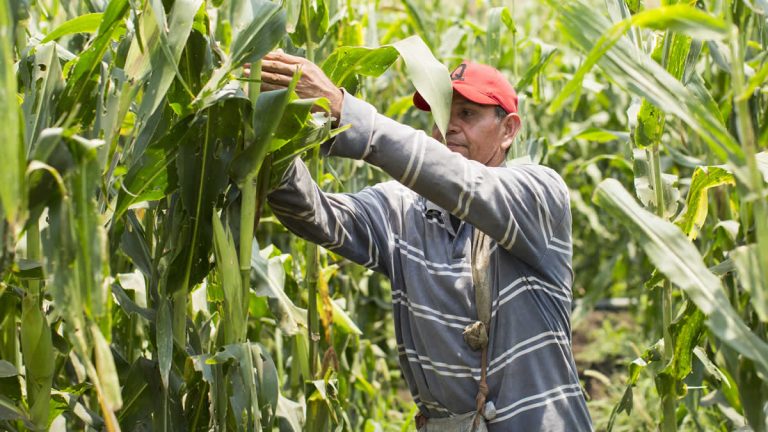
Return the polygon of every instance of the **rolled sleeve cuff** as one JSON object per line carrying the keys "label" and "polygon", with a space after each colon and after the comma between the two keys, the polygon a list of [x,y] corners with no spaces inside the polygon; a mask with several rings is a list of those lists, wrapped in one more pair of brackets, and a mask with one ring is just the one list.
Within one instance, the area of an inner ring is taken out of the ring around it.
{"label": "rolled sleeve cuff", "polygon": [[371,105],[351,95],[344,90],[341,118],[339,122],[339,127],[351,125],[349,129],[339,134],[336,138],[325,143],[321,147],[322,155],[344,157],[354,159],[364,159],[370,152],[375,120],[377,113],[376,109]]}

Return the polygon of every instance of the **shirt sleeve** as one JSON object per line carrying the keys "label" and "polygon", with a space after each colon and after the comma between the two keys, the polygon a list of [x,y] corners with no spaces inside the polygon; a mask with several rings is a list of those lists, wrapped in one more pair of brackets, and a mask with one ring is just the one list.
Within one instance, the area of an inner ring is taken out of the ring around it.
{"label": "shirt sleeve", "polygon": [[532,266],[539,267],[547,254],[554,253],[569,261],[572,251],[568,189],[558,174],[546,167],[533,164],[513,164],[501,167],[488,167],[452,151],[423,132],[397,122],[377,113],[372,105],[345,93],[340,125],[350,124],[351,128],[325,144],[321,150],[328,155],[362,159],[381,168],[402,184],[491,236],[502,247]]}
{"label": "shirt sleeve", "polygon": [[320,245],[352,261],[390,276],[391,270],[391,253],[392,235],[399,230],[397,220],[397,194],[387,193],[388,185],[382,184],[367,188],[355,194],[323,193],[312,179],[307,167],[300,158],[296,158],[287,169],[283,176],[281,184],[266,197],[271,208],[283,225],[296,235]]}

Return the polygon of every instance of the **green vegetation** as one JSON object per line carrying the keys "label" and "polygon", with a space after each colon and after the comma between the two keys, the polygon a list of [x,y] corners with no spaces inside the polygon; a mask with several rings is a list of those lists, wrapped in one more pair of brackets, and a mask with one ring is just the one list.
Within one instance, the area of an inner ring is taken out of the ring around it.
{"label": "green vegetation", "polygon": [[[768,4],[763,0],[663,2],[565,0],[508,4],[470,0],[464,2],[299,0],[0,0],[0,308],[0,430],[149,430],[412,430],[415,408],[399,375],[389,307],[389,284],[384,278],[287,234],[265,205],[265,197],[292,158],[302,154],[323,189],[352,192],[386,177],[362,162],[319,159],[317,146],[338,133],[327,119],[328,100],[299,100],[291,89],[259,94],[258,61],[275,47],[316,61],[336,83],[376,104],[381,113],[415,126],[428,128],[433,120],[410,106],[414,85],[437,107],[447,99],[439,80],[465,57],[500,67],[518,88],[524,128],[510,153],[556,168],[571,189],[574,241],[576,347],[596,428],[603,430],[768,430]],[[616,297],[633,299],[621,315],[594,315],[597,302]],[[435,121],[443,128],[447,118],[437,110]]]}

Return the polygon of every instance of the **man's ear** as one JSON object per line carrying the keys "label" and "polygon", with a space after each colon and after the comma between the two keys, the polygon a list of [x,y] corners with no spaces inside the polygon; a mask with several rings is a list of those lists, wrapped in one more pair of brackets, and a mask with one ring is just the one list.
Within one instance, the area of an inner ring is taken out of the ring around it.
{"label": "man's ear", "polygon": [[515,137],[519,131],[521,127],[521,119],[517,113],[510,113],[501,121],[503,130],[502,131],[503,135],[502,140],[502,148],[505,152],[511,146],[513,142]]}

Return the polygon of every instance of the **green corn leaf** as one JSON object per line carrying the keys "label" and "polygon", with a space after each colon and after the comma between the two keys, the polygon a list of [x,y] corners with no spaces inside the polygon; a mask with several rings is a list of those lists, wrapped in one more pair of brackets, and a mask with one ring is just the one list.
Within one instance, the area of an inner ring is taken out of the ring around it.
{"label": "green corn leaf", "polygon": [[434,44],[430,37],[433,33],[432,31],[428,31],[425,17],[423,15],[422,9],[412,0],[404,0],[403,2],[408,18],[408,22],[415,31],[417,36],[413,36],[423,41],[428,50],[433,49]]}
{"label": "green corn leaf", "polygon": [[251,278],[254,289],[258,295],[268,297],[270,301],[270,307],[278,321],[281,330],[288,336],[296,335],[302,329],[307,329],[307,315],[306,310],[297,307],[286,294],[283,289],[285,278],[285,271],[283,267],[281,257],[265,258],[259,250],[257,242],[254,240],[251,257]]}
{"label": "green corn leaf", "polygon": [[99,140],[89,140],[76,136],[64,139],[77,165],[68,179],[68,187],[72,195],[72,213],[78,250],[77,259],[78,272],[76,276],[85,304],[85,313],[98,321],[110,311],[107,304],[108,286],[106,282],[110,273],[103,217],[99,211],[95,196],[100,180],[100,171],[96,158],[96,149],[104,144]]}
{"label": "green corn leaf", "polygon": [[648,257],[661,272],[674,284],[680,287],[707,317],[707,324],[711,331],[724,343],[754,362],[763,379],[768,376],[768,345],[753,333],[736,312],[723,291],[720,280],[710,272],[704,264],[701,256],[695,247],[677,227],[642,208],[634,200],[617,180],[607,179],[600,183],[596,190],[594,199],[597,204],[630,228],[630,232],[640,243]]}
{"label": "green corn leaf", "polygon": [[542,51],[537,62],[534,65],[530,66],[516,84],[515,87],[518,91],[524,90],[529,85],[534,82],[534,80],[541,72],[548,63],[553,59],[553,55],[557,52],[557,49],[548,45],[542,46]]}
{"label": "green corn leaf", "polygon": [[[298,16],[292,33],[290,36],[294,45],[299,46],[316,46],[326,35],[329,27],[330,21],[328,6],[326,0],[297,0],[298,5],[293,5],[291,9],[298,7]],[[295,13],[295,9],[290,12]]]}
{"label": "green corn leaf", "polygon": [[34,154],[42,131],[50,125],[55,123],[54,113],[56,109],[56,102],[65,85],[62,74],[59,57],[59,50],[54,42],[37,46],[34,54],[20,63],[20,75],[25,87],[25,96],[22,105],[25,121],[25,147],[29,153]]}
{"label": "green corn leaf", "polygon": [[244,99],[233,98],[224,100],[208,108],[201,114],[205,119],[185,141],[181,142],[176,162],[181,200],[185,213],[185,226],[178,240],[184,247],[180,246],[168,269],[168,288],[170,292],[185,290],[201,281],[210,271],[209,257],[212,246],[212,220],[214,205],[228,184],[229,178],[222,174],[227,172],[236,148],[242,144],[244,128],[241,120],[245,114],[248,101]]}
{"label": "green corn leaf", "polygon": [[302,0],[287,0],[283,2],[283,7],[286,11],[286,31],[289,33],[294,33],[297,29],[298,24],[301,12],[301,6]]}
{"label": "green corn leaf", "polygon": [[38,429],[44,429],[48,423],[48,410],[54,370],[54,354],[50,329],[46,319],[39,306],[37,296],[27,295],[22,302],[22,310],[20,331],[22,351],[26,373],[27,392],[30,420]]}
{"label": "green corn leaf", "polygon": [[79,113],[79,122],[83,124],[90,124],[95,112],[95,103],[93,103],[93,95],[98,79],[103,58],[110,45],[113,35],[122,24],[122,20],[130,8],[127,0],[114,0],[109,2],[101,20],[97,35],[92,44],[78,56],[60,100],[57,106],[57,118],[67,118],[73,112]]}
{"label": "green corn leaf", "polygon": [[727,386],[728,382],[728,378],[724,374],[709,358],[704,350],[700,347],[696,347],[693,349],[693,353],[699,360],[705,368],[708,373],[719,381],[726,383]]}
{"label": "green corn leaf", "polygon": [[231,169],[233,178],[239,183],[252,180],[258,173],[262,163],[270,148],[276,131],[292,98],[296,97],[293,92],[301,74],[296,72],[288,88],[266,92],[260,94],[253,111],[254,137],[253,142],[248,144],[242,152],[235,157]]}
{"label": "green corn leaf", "polygon": [[6,378],[16,376],[18,375],[18,371],[14,365],[4,360],[0,360],[0,378]]}
{"label": "green corn leaf", "polygon": [[244,63],[257,61],[277,45],[285,33],[285,11],[276,4],[265,0],[258,0],[252,12],[256,18],[238,33],[230,48],[231,55],[222,66],[217,69],[195,98],[195,104],[209,105],[207,101],[219,88],[225,77],[234,69],[241,67]]}
{"label": "green corn leaf", "polygon": [[223,344],[230,344],[244,342],[247,328],[247,307],[246,296],[241,285],[237,254],[235,249],[234,240],[230,231],[225,231],[218,216],[214,214],[212,219],[215,261],[224,294],[223,310],[220,324],[224,332]]}
{"label": "green corn leaf", "polygon": [[149,144],[142,154],[131,166],[123,181],[122,187],[116,201],[113,219],[119,219],[131,205],[144,201],[158,200],[166,196],[178,187],[178,178],[175,163],[181,143],[188,139],[193,139],[200,132],[200,128],[203,123],[204,117],[189,116],[177,123],[163,136]]}
{"label": "green corn leaf", "polygon": [[346,47],[338,47],[322,64],[322,69],[335,85],[343,87],[351,94],[355,94],[360,86],[359,75],[371,77],[378,77],[388,69],[398,58],[398,51],[391,46],[385,46],[377,48],[357,47]]}
{"label": "green corn leaf", "polygon": [[79,322],[82,317],[82,313],[85,308],[81,287],[76,284],[74,278],[76,273],[72,271],[78,252],[78,248],[75,238],[74,221],[72,216],[71,201],[67,195],[55,201],[49,206],[48,218],[49,228],[43,231],[43,254],[46,258],[45,262],[45,274],[52,278],[48,289],[62,316],[71,321]]}
{"label": "green corn leaf", "polygon": [[160,375],[163,386],[166,391],[169,387],[169,377],[172,361],[173,345],[172,315],[171,310],[170,301],[163,299],[160,303],[157,314],[156,335],[156,343]]}
{"label": "green corn leaf", "polygon": [[691,240],[695,239],[698,235],[699,230],[704,224],[707,217],[709,205],[708,192],[712,188],[727,184],[731,185],[735,185],[735,180],[732,174],[723,168],[715,167],[699,167],[694,172],[686,201],[686,208],[681,214],[675,222]]}
{"label": "green corn leaf", "polygon": [[12,227],[16,226],[24,216],[25,202],[24,168],[26,160],[20,130],[20,118],[17,100],[17,89],[13,54],[14,50],[12,17],[8,1],[0,0],[0,122],[3,126],[0,130],[0,158],[4,165],[0,173],[0,207],[5,218]]}
{"label": "green corn leaf", "polygon": [[498,67],[500,59],[503,54],[503,48],[501,44],[502,36],[502,23],[509,29],[513,31],[513,23],[511,29],[509,24],[514,22],[508,7],[496,7],[490,9],[488,12],[486,39],[486,61],[488,65]]}
{"label": "green corn leaf", "polygon": [[131,315],[131,314],[142,317],[149,322],[154,322],[156,317],[156,313],[154,310],[141,307],[129,297],[127,293],[120,284],[116,283],[112,285],[112,292],[116,299],[118,304],[126,314]]}
{"label": "green corn leaf", "polygon": [[645,10],[614,25],[598,39],[585,61],[552,104],[549,109],[550,114],[557,111],[565,100],[579,88],[586,74],[624,35],[633,26],[644,27],[659,30],[670,30],[684,33],[702,39],[718,39],[727,35],[728,27],[725,22],[695,8],[684,4],[678,4]]}
{"label": "green corn leaf", "polygon": [[122,406],[122,399],[119,379],[112,354],[111,348],[99,329],[95,324],[90,324],[90,331],[92,338],[96,370],[101,388],[101,394],[108,409],[113,412],[119,410]]}
{"label": "green corn leaf", "polygon": [[745,100],[750,98],[757,89],[765,84],[768,79],[768,61],[765,61],[762,65],[749,80],[746,87],[742,93],[739,97],[739,99]]}
{"label": "green corn leaf", "polygon": [[285,11],[274,3],[263,0],[256,2],[256,6],[253,13],[255,18],[244,28],[240,31],[232,42],[231,51],[230,68],[240,67],[245,62],[258,60],[276,46],[285,33]]}
{"label": "green corn leaf", "polygon": [[750,296],[750,302],[760,320],[764,322],[768,321],[768,294],[762,288],[762,282],[764,271],[760,266],[757,245],[752,244],[747,246],[742,246],[730,251],[729,256],[734,261],[740,284]]}
{"label": "green corn leaf", "polygon": [[[634,94],[647,99],[651,103],[668,114],[678,117],[703,139],[715,156],[722,161],[730,160],[737,165],[744,159],[743,150],[714,114],[695,97],[677,80],[653,60],[643,55],[625,39],[621,39],[621,34],[629,28],[629,22],[625,21],[612,28],[605,18],[580,0],[572,0],[564,4],[558,3],[557,9],[560,14],[560,28],[565,35],[583,49],[591,52],[585,64],[598,62],[611,78]],[[549,110],[550,114],[558,109],[566,97],[558,97]],[[573,90],[581,86],[577,83],[570,84]],[[584,66],[584,73],[592,66]],[[715,26],[710,29],[714,32],[719,27]],[[561,96],[569,90],[564,89]],[[581,80],[575,76],[574,81]]]}
{"label": "green corn leaf", "polygon": [[157,46],[160,40],[160,25],[165,22],[164,17],[155,17],[156,13],[152,2],[148,1],[143,4],[141,11],[135,11],[138,17],[134,25],[136,26],[136,37],[131,40],[131,44],[125,59],[124,69],[128,78],[136,81],[140,81],[144,80],[151,69],[151,57],[153,52],[157,51]]}
{"label": "green corn leaf", "polygon": [[63,23],[47,34],[45,38],[40,42],[43,44],[57,39],[63,36],[78,33],[94,33],[99,27],[100,23],[103,18],[103,13],[89,13],[74,18]]}
{"label": "green corn leaf", "polygon": [[178,77],[181,84],[191,93],[178,68],[178,63],[180,59],[193,25],[195,15],[203,0],[179,0],[174,3],[167,24],[165,24],[165,15],[160,0],[152,0],[154,16],[158,21],[158,41],[150,53],[150,59],[149,63],[151,71],[138,112],[138,119],[146,119],[156,110],[165,97],[174,79]]}
{"label": "green corn leaf", "polygon": [[450,76],[447,68],[435,58],[423,40],[416,36],[413,36],[397,42],[392,45],[399,52],[405,63],[408,77],[418,91],[429,105],[436,124],[442,135],[445,136],[450,118],[450,111],[453,92]]}
{"label": "green corn leaf", "polygon": [[[7,396],[0,394],[0,420],[9,420],[13,421],[18,420],[27,420],[27,417],[24,411],[21,409],[10,399]],[[299,429],[295,430],[298,432]]]}
{"label": "green corn leaf", "polygon": [[282,420],[281,427],[285,427],[286,432],[302,432],[306,421],[304,406],[281,395],[279,395],[276,411],[276,416]]}
{"label": "green corn leaf", "polygon": [[675,380],[680,381],[684,379],[691,373],[692,367],[693,351],[703,333],[703,329],[705,317],[703,313],[692,303],[688,302],[678,318],[670,325],[670,331],[675,342],[673,360],[665,369]]}
{"label": "green corn leaf", "polygon": [[267,349],[262,344],[250,344],[252,354],[258,377],[257,395],[262,415],[262,423],[271,424],[279,401],[280,390],[279,392],[280,383],[277,368]]}

